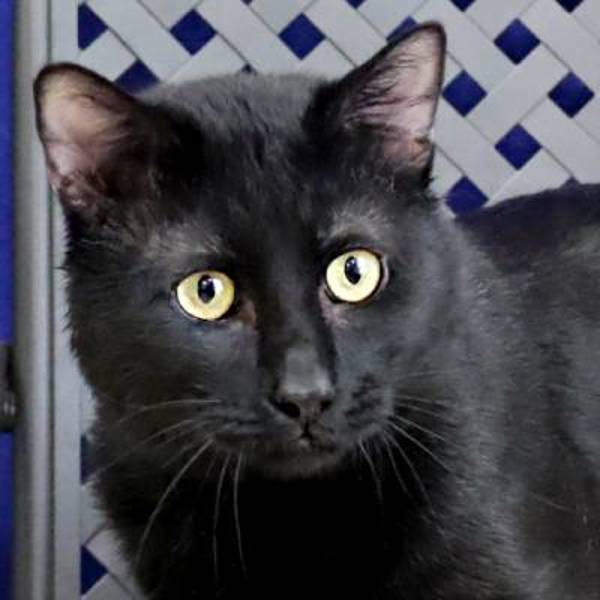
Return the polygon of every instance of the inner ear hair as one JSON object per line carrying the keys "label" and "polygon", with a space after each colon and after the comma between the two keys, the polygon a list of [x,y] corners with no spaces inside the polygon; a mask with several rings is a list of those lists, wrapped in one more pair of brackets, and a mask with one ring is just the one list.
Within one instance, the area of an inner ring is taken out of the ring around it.
{"label": "inner ear hair", "polygon": [[142,167],[152,150],[155,134],[146,107],[102,77],[77,65],[59,64],[49,66],[42,70],[34,84],[38,131],[45,150],[50,184],[59,195],[65,207],[87,218],[105,210],[107,202],[115,201],[124,180],[119,174],[133,166]]}

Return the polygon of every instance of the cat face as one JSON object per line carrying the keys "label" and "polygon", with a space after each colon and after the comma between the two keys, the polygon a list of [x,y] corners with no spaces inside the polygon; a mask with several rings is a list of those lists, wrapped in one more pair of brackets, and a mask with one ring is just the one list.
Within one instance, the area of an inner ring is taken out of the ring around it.
{"label": "cat face", "polygon": [[308,78],[243,75],[156,89],[142,99],[133,99],[94,74],[71,65],[46,68],[36,83],[39,131],[46,150],[51,184],[60,196],[68,223],[69,310],[74,348],[86,377],[98,396],[106,431],[126,414],[132,440],[166,431],[186,433],[184,448],[243,456],[249,465],[272,477],[311,476],[336,467],[370,440],[383,434],[395,405],[403,374],[422,361],[431,314],[441,310],[431,289],[444,285],[444,266],[432,248],[441,232],[423,188],[432,153],[429,134],[440,87],[444,41],[440,27],[426,24],[338,82],[326,83]]}

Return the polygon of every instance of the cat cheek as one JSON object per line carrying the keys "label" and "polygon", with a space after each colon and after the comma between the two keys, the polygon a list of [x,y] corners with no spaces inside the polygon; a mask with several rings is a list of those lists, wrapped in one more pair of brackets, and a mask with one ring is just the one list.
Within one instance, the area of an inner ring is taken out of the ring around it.
{"label": "cat cheek", "polygon": [[350,323],[347,307],[344,303],[336,303],[332,301],[326,290],[325,286],[322,286],[319,291],[319,300],[321,309],[321,313],[325,321],[335,327],[343,328],[348,326]]}
{"label": "cat cheek", "polygon": [[236,316],[236,318],[252,328],[256,330],[257,323],[257,319],[256,310],[255,306],[253,302],[247,298],[243,298],[240,303]]}

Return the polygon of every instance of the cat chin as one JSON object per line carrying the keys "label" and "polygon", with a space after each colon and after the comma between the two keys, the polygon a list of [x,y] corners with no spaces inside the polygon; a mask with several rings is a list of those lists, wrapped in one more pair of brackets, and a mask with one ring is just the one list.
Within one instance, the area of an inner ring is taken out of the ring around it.
{"label": "cat chin", "polygon": [[254,457],[253,467],[265,477],[280,480],[305,479],[317,479],[325,477],[333,473],[341,466],[345,453],[340,451],[326,453],[314,451],[310,452],[300,452],[288,455],[277,455]]}

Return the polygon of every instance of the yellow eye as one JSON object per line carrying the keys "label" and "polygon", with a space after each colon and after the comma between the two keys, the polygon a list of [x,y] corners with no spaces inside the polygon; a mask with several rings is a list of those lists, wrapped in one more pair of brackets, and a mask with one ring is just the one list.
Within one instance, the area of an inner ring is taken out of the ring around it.
{"label": "yellow eye", "polygon": [[376,254],[364,249],[357,249],[343,254],[334,259],[327,268],[326,275],[326,280],[330,293],[338,300],[350,303],[356,303],[366,300],[377,290],[381,280],[383,271],[380,259]]}
{"label": "yellow eye", "polygon": [[195,318],[209,321],[216,320],[224,316],[233,304],[235,293],[235,287],[233,281],[223,273],[215,271],[203,271],[188,276],[179,283],[176,289],[176,296],[179,304],[186,313]]}

